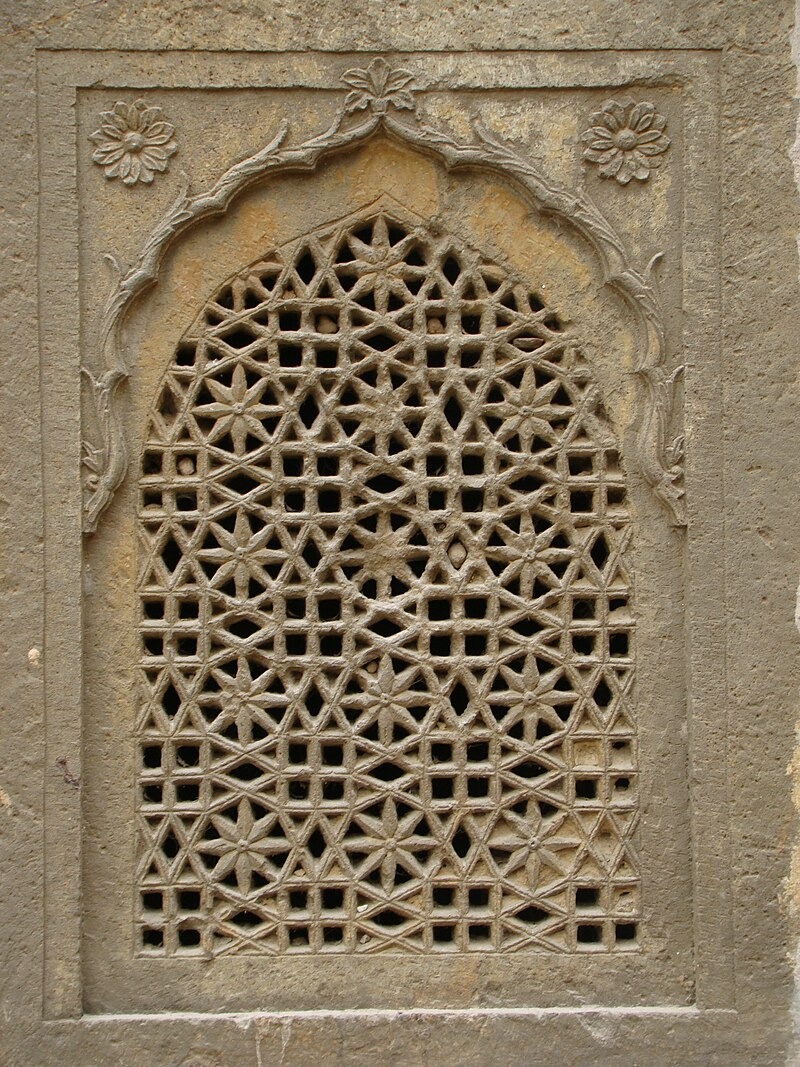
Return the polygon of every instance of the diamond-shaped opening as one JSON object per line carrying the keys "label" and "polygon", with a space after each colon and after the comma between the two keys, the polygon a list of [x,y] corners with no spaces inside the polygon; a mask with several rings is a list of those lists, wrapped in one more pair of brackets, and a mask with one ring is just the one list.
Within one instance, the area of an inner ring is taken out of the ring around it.
{"label": "diamond-shaped opening", "polygon": [[324,706],[324,699],[316,685],[312,682],[304,698],[304,703],[307,710],[314,716],[318,715]]}
{"label": "diamond-shaped opening", "polygon": [[551,917],[548,912],[534,905],[528,905],[515,912],[515,917],[523,922],[530,924],[537,924],[542,922]]}
{"label": "diamond-shaped opening", "polygon": [[386,761],[369,770],[368,774],[372,777],[380,781],[389,782],[397,780],[406,773],[404,769],[393,763]]}
{"label": "diamond-shaped opening", "polygon": [[550,769],[532,759],[526,759],[513,765],[511,769],[520,777],[526,779],[534,779],[547,774]]}
{"label": "diamond-shaped opening", "polygon": [[403,915],[392,909],[387,908],[376,914],[369,917],[371,921],[380,926],[391,928],[402,925],[408,921],[408,917]]}
{"label": "diamond-shaped opening", "polygon": [[400,335],[393,333],[386,329],[382,329],[360,337],[359,340],[370,348],[380,352],[385,352],[394,347],[400,339]]}
{"label": "diamond-shaped opening", "polygon": [[298,410],[299,417],[305,427],[309,429],[313,426],[319,416],[320,410],[318,403],[312,394],[308,394],[303,401]]}
{"label": "diamond-shaped opening", "polygon": [[316,568],[322,558],[321,554],[315,542],[310,538],[306,543],[301,553],[302,557],[306,563],[312,570]]}
{"label": "diamond-shaped opening", "polygon": [[248,910],[242,910],[231,915],[227,921],[241,928],[251,929],[260,925],[264,922],[264,919],[253,912]]}
{"label": "diamond-shaped opening", "polygon": [[461,682],[457,682],[453,687],[448,697],[449,702],[453,710],[457,715],[461,715],[468,709],[470,702],[470,697],[465,687]]}
{"label": "diamond-shaped opening", "polygon": [[261,488],[262,483],[251,474],[241,471],[219,478],[220,483],[230,490],[241,496],[245,496],[257,489]]}
{"label": "diamond-shaped opening", "polygon": [[472,843],[471,837],[464,827],[460,826],[454,834],[451,840],[451,846],[456,854],[462,859],[466,857],[471,847]]}
{"label": "diamond-shaped opening", "polygon": [[592,695],[592,699],[598,708],[606,708],[611,704],[613,696],[612,692],[607,683],[604,677],[601,677],[594,689]]}
{"label": "diamond-shaped opening", "polygon": [[462,268],[455,254],[451,253],[444,260],[441,265],[442,274],[453,287],[462,273]]}
{"label": "diamond-shaped opening", "polygon": [[611,554],[604,534],[601,532],[597,537],[591,549],[590,554],[593,561],[598,570],[602,570]]}
{"label": "diamond-shaped opening", "polygon": [[250,762],[245,762],[234,767],[227,772],[232,777],[236,778],[241,781],[247,782],[252,781],[262,776],[264,772],[261,768]]}
{"label": "diamond-shaped opening", "polygon": [[381,473],[368,480],[365,484],[366,488],[372,491],[383,494],[390,494],[405,484],[399,479],[388,473]]}
{"label": "diamond-shaped opening", "polygon": [[243,617],[228,621],[226,624],[226,630],[236,637],[245,640],[250,637],[261,629],[260,624],[251,618]]}
{"label": "diamond-shaped opening", "polygon": [[294,268],[301,281],[307,286],[311,283],[316,273],[318,268],[310,249],[304,249],[295,261]]}
{"label": "diamond-shaped opening", "polygon": [[455,394],[451,394],[448,398],[443,408],[445,417],[453,430],[457,429],[461,423],[464,417],[464,410],[461,401]]}
{"label": "diamond-shaped opening", "polygon": [[219,335],[220,339],[225,342],[228,346],[236,350],[244,349],[260,338],[260,336],[253,326],[245,321],[241,321],[234,328]]}
{"label": "diamond-shaped opening", "polygon": [[312,856],[319,858],[323,853],[327,846],[325,839],[319,828],[315,828],[308,838],[305,844]]}
{"label": "diamond-shaped opening", "polygon": [[177,568],[182,558],[182,550],[171,535],[165,543],[161,551],[161,557],[166,567],[170,572],[174,572]]}

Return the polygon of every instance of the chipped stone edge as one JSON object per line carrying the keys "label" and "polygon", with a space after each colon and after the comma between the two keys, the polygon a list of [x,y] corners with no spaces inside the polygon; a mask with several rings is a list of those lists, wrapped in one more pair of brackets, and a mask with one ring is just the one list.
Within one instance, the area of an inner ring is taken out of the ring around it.
{"label": "chipped stone edge", "polygon": [[[800,919],[800,843],[796,840],[791,853],[788,875],[783,883],[782,904],[792,923],[797,938],[797,929]],[[792,950],[794,977],[794,985],[791,1009],[792,1013],[793,1048],[792,1064],[800,1063],[800,938],[796,940]],[[796,745],[786,768],[791,784],[791,792],[796,818],[800,811],[800,723],[796,728]],[[800,582],[796,592],[794,619],[795,627],[800,635]],[[798,137],[795,150],[796,178],[800,189],[800,167],[797,160],[800,155],[800,119],[798,125]],[[800,32],[793,39],[796,63],[800,58]],[[800,95],[800,63],[798,69],[798,95]],[[800,31],[800,3],[798,2],[798,27]],[[800,248],[800,234],[797,241]]]}
{"label": "chipped stone edge", "polygon": [[[792,1022],[792,1045],[789,1062],[793,1064],[800,1063],[800,840],[797,836],[797,821],[800,816],[800,720],[795,729],[795,748],[786,767],[786,772],[790,780],[791,795],[795,814],[795,841],[791,853],[788,875],[783,883],[782,906],[792,925],[795,941],[791,951],[793,967],[794,984],[791,1008]],[[795,18],[790,37],[791,54],[796,69],[795,102],[795,135],[794,142],[789,151],[797,194],[800,195],[800,31],[800,0],[795,0],[794,10]],[[794,609],[794,624],[800,636],[800,583],[798,583]],[[795,236],[798,255],[797,268],[800,275],[800,231]]]}
{"label": "chipped stone edge", "polygon": [[92,534],[127,472],[127,448],[119,411],[119,389],[131,374],[121,337],[122,320],[136,299],[156,282],[164,255],[174,239],[201,220],[226,211],[235,197],[252,183],[272,172],[313,171],[322,156],[366,142],[378,129],[435,157],[449,170],[460,166],[494,171],[513,179],[541,213],[563,220],[579,233],[600,256],[604,283],[617,292],[641,324],[645,343],[640,361],[633,371],[640,393],[643,412],[637,436],[638,459],[643,476],[669,510],[673,524],[681,528],[687,523],[683,484],[684,435],[669,438],[676,406],[677,381],[684,367],[667,374],[665,334],[660,304],[649,277],[657,256],[643,274],[632,267],[621,240],[601,212],[585,198],[548,182],[533,166],[473,119],[476,144],[462,144],[419,119],[415,106],[411,112],[413,122],[401,121],[375,100],[370,100],[368,115],[343,129],[347,108],[343,104],[329,129],[295,147],[283,147],[290,125],[284,120],[274,138],[261,151],[229,168],[208,191],[190,196],[185,174],[178,197],[145,242],[136,263],[127,270],[113,255],[106,256],[117,275],[102,317],[99,345],[104,369],[97,375],[84,365],[81,371],[89,384],[100,434],[100,443],[82,440],[82,462],[85,469],[84,534]]}

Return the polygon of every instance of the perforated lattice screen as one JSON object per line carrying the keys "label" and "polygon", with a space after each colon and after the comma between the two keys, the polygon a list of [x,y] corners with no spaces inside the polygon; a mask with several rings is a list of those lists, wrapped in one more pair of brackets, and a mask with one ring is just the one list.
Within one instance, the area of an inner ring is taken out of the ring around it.
{"label": "perforated lattice screen", "polygon": [[637,813],[630,580],[624,557],[629,535],[624,476],[596,386],[568,331],[520,279],[461,244],[378,212],[279,249],[226,283],[179,346],[151,415],[140,476],[141,675],[138,930],[145,953],[506,951],[532,947],[569,951],[636,947],[639,909],[637,864],[631,840]]}

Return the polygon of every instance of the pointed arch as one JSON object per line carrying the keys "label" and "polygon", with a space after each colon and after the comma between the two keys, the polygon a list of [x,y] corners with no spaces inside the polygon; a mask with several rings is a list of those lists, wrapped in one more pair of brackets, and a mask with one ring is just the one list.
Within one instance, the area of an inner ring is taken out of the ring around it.
{"label": "pointed arch", "polygon": [[623,244],[606,219],[589,201],[546,180],[526,161],[475,122],[478,145],[466,145],[420,121],[402,121],[391,112],[371,105],[368,117],[349,125],[343,108],[328,130],[298,146],[284,147],[289,124],[284,123],[273,140],[253,156],[229,168],[209,191],[190,196],[186,187],[146,241],[135,264],[126,271],[113,255],[106,256],[117,276],[103,316],[98,347],[102,354],[102,368],[82,367],[91,395],[99,439],[83,439],[85,503],[84,533],[92,534],[127,472],[127,446],[118,413],[119,392],[130,372],[122,336],[123,322],[134,302],[154,284],[167,249],[197,222],[225,212],[241,192],[267,175],[313,170],[322,159],[364,143],[380,132],[420,150],[450,169],[463,168],[496,173],[516,186],[543,216],[562,221],[582,237],[599,257],[604,283],[619,294],[640,329],[640,356],[634,371],[641,400],[637,452],[642,474],[665,505],[675,526],[686,526],[683,474],[684,437],[674,427],[677,383],[683,369],[680,365],[668,373],[663,322],[659,301],[649,277],[657,255],[643,274],[631,265]]}

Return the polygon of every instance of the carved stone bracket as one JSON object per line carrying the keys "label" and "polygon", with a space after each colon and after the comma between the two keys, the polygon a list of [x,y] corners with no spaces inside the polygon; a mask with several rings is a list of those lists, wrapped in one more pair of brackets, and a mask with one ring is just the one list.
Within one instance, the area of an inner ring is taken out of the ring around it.
{"label": "carved stone bracket", "polygon": [[341,80],[351,89],[329,129],[297,146],[285,146],[289,126],[285,121],[274,138],[261,151],[229,168],[210,190],[190,196],[185,176],[180,194],[147,239],[135,264],[125,271],[110,255],[117,275],[102,318],[100,345],[104,370],[97,376],[86,368],[82,369],[90,384],[100,436],[99,442],[83,441],[86,495],[84,531],[91,534],[126,474],[127,454],[119,413],[120,387],[130,374],[121,335],[124,318],[135,300],[155,283],[165,251],[175,238],[203,219],[225,212],[239,192],[271,173],[314,170],[322,157],[364,142],[379,130],[432,156],[449,169],[461,167],[494,171],[515,182],[538,211],[572,226],[600,256],[605,282],[622,297],[642,326],[641,358],[634,372],[640,389],[642,416],[637,436],[640,470],[667,507],[676,526],[686,524],[683,488],[683,437],[670,437],[676,399],[676,381],[682,368],[668,372],[662,316],[656,292],[650,282],[650,267],[642,274],[631,265],[621,241],[603,215],[587,199],[550,183],[528,162],[475,121],[476,144],[462,144],[423,121],[418,114],[410,72],[389,67],[385,60],[376,59],[365,69],[347,70]]}

